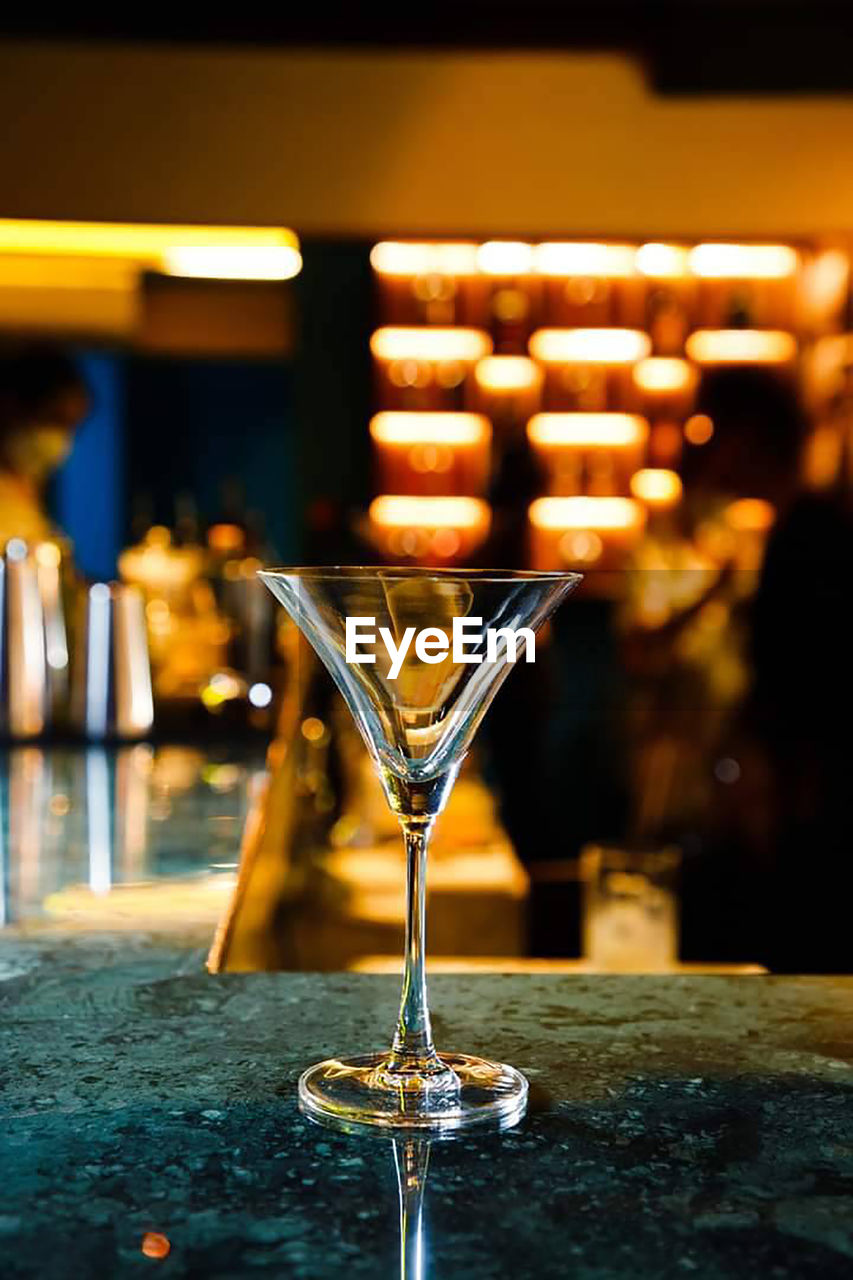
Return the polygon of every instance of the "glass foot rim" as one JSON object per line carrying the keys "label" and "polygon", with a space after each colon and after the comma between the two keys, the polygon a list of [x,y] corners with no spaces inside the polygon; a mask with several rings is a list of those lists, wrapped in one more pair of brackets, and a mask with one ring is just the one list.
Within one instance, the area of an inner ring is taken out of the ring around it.
{"label": "glass foot rim", "polygon": [[528,1081],[518,1070],[508,1065],[469,1055],[450,1053],[438,1054],[443,1063],[459,1076],[460,1088],[447,1095],[411,1095],[401,1100],[400,1091],[375,1085],[375,1072],[388,1064],[387,1052],[323,1061],[306,1070],[298,1081],[299,1108],[309,1119],[347,1131],[393,1131],[436,1135],[474,1127],[501,1129],[512,1127],[524,1116],[528,1097]]}

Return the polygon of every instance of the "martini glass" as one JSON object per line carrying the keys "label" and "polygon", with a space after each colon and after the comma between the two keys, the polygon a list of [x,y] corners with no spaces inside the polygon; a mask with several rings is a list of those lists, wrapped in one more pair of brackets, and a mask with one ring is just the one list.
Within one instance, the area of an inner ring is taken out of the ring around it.
{"label": "martini glass", "polygon": [[[300,1105],[309,1116],[348,1128],[372,1126],[437,1134],[476,1124],[504,1127],[522,1117],[527,1099],[527,1080],[510,1066],[459,1053],[437,1053],[433,1042],[427,999],[424,950],[426,853],[433,822],[444,806],[482,718],[516,660],[526,660],[529,649],[524,638],[510,635],[523,627],[534,633],[581,579],[578,574],[452,569],[334,567],[272,569],[259,575],[295,621],[331,673],[352,714],[379,774],[389,805],[400,821],[406,850],[407,895],[404,973],[399,1017],[390,1051],[327,1060],[305,1071],[299,1082]],[[357,647],[375,660],[359,662],[347,658],[347,619],[361,619],[361,634],[375,637]],[[454,659],[453,620],[465,619],[464,651],[468,661]],[[426,629],[429,642],[416,648],[416,636]],[[404,658],[393,657],[408,637]]]}

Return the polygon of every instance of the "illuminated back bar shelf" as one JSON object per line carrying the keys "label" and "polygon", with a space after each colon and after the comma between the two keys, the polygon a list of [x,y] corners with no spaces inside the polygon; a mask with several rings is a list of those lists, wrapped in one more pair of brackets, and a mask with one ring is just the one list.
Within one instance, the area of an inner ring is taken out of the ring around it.
{"label": "illuminated back bar shelf", "polygon": [[534,451],[542,457],[549,474],[549,490],[552,494],[579,495],[587,493],[603,496],[627,493],[632,474],[642,466],[649,429],[647,421],[638,415],[615,413],[545,413],[534,415],[527,424],[527,436]]}
{"label": "illuminated back bar shelf", "polygon": [[437,565],[461,561],[473,554],[486,539],[490,526],[490,508],[484,500],[466,496],[437,496],[386,494],[375,498],[368,509],[371,532],[375,542],[389,560],[398,562],[410,559]]}
{"label": "illuminated back bar shelf", "polygon": [[[714,423],[696,410],[699,380],[725,367],[763,368],[779,378],[794,378],[807,367],[814,401],[824,403],[853,364],[853,338],[844,334],[851,271],[846,247],[768,242],[548,240],[383,241],[371,253],[384,324],[372,336],[377,412],[370,425],[380,497],[370,516],[377,540],[396,555],[430,562],[437,536],[446,562],[459,561],[488,535],[488,476],[510,441],[525,439],[542,472],[542,496],[529,507],[529,560],[537,567],[611,568],[623,563],[648,527],[676,510],[683,498],[679,469],[683,451],[702,449],[714,438]],[[442,509],[440,497],[478,502],[479,506]]]}
{"label": "illuminated back bar shelf", "polygon": [[574,496],[546,496],[533,501],[529,511],[532,567],[546,569],[569,564],[587,569],[604,570],[618,569],[642,535],[646,520],[646,513],[643,504],[631,497],[578,495]]}
{"label": "illuminated back bar shelf", "polygon": [[693,332],[688,338],[686,344],[687,355],[699,366],[720,365],[781,365],[790,364],[796,356],[797,350],[796,340],[792,334],[781,330],[735,329],[701,329]]}
{"label": "illuminated back bar shelf", "polygon": [[465,412],[414,412],[384,411],[375,415],[370,424],[370,433],[374,444],[379,487],[382,492],[393,493],[467,495],[483,493],[488,481],[492,429],[490,420],[481,414]]}

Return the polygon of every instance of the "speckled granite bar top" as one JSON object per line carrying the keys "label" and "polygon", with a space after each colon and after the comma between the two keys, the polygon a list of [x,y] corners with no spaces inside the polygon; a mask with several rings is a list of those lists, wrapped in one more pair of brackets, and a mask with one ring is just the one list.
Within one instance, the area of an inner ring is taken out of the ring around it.
{"label": "speckled granite bar top", "polygon": [[[433,1144],[425,1188],[426,1276],[436,1280],[573,1277],[768,1277],[825,1280],[853,1275],[853,979],[500,976],[440,976],[430,984],[439,1045],[499,1057],[529,1074],[532,1110],[516,1131]],[[0,1188],[0,1272],[4,1277],[249,1276],[385,1280],[399,1275],[397,1181],[390,1142],[336,1134],[308,1123],[296,1111],[295,1085],[299,1070],[324,1055],[380,1047],[391,1033],[398,983],[386,977],[295,974],[207,977],[196,954],[58,947],[52,954],[0,947]]]}

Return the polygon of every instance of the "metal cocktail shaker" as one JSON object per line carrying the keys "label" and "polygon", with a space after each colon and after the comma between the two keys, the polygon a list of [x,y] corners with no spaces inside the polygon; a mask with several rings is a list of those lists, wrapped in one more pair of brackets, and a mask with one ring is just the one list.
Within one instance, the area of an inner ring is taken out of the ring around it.
{"label": "metal cocktail shaker", "polygon": [[153,726],[153,697],[143,596],[137,587],[123,584],[94,583],[85,592],[75,665],[72,710],[73,721],[90,739],[99,740],[107,738],[131,739],[145,736]]}

